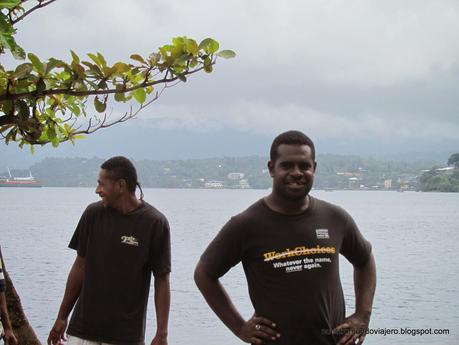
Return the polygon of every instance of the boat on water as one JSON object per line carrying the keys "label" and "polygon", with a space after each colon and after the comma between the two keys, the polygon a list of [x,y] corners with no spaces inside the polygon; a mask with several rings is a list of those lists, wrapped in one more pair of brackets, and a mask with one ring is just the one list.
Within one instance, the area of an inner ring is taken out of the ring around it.
{"label": "boat on water", "polygon": [[41,182],[33,177],[30,171],[29,172],[29,176],[23,177],[13,177],[9,169],[7,167],[9,176],[0,176],[0,187],[42,187],[42,186]]}

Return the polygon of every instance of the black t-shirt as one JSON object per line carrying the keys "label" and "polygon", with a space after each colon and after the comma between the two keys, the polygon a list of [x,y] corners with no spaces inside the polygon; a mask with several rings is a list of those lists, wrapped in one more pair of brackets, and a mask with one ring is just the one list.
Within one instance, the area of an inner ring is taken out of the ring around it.
{"label": "black t-shirt", "polygon": [[158,275],[170,272],[171,264],[169,225],[164,215],[144,201],[141,207],[128,214],[123,214],[98,202],[88,206],[81,218],[69,245],[70,248],[77,250],[78,255],[85,258],[85,275],[81,292],[71,318],[67,333],[88,340],[116,344],[144,344],[145,321],[151,274]]}
{"label": "black t-shirt", "polygon": [[250,296],[256,315],[267,317],[276,323],[281,336],[277,341],[268,344],[285,345],[315,345],[336,343],[330,331],[345,320],[345,304],[339,274],[339,253],[343,254],[352,264],[358,267],[366,263],[371,252],[371,245],[362,236],[353,220],[343,209],[312,197],[310,207],[302,214],[290,216],[278,213],[270,209],[263,200],[258,201],[242,213],[232,218],[222,229],[203,254],[201,260],[207,273],[214,277],[220,277],[241,260],[246,275]]}

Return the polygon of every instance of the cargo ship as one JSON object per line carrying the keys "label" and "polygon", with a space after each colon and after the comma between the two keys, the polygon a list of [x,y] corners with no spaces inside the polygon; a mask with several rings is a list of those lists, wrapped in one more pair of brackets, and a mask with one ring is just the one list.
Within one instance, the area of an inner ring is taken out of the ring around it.
{"label": "cargo ship", "polygon": [[0,176],[0,187],[42,187],[42,186],[41,182],[33,177],[30,171],[29,172],[29,176],[25,177],[13,177],[10,171],[7,167],[8,171],[9,177],[4,176]]}

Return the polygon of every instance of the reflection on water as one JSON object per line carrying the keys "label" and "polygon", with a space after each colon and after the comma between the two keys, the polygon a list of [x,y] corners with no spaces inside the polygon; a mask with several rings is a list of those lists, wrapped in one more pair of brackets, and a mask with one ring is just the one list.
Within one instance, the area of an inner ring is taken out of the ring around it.
{"label": "reflection on water", "polygon": [[[372,242],[378,269],[378,285],[371,325],[372,328],[438,328],[451,330],[449,336],[376,335],[367,338],[366,344],[457,344],[459,337],[459,303],[457,299],[459,282],[459,194],[375,192],[329,192],[313,191],[314,195],[342,206],[352,214],[365,236]],[[55,318],[64,289],[66,277],[76,254],[67,245],[81,213],[87,204],[98,199],[91,188],[42,188],[38,189],[0,189],[0,206],[2,222],[0,239],[7,266],[32,324],[43,342]],[[172,299],[169,343],[173,345],[188,344],[212,345],[219,344],[226,345],[241,344],[210,311],[193,283],[192,273],[199,256],[210,240],[231,215],[239,212],[264,195],[267,191],[245,190],[187,190],[145,189],[145,199],[163,211],[169,219],[172,231],[173,271],[171,278],[172,288]],[[241,267],[237,266],[224,277],[223,282],[243,315],[249,317],[252,312]],[[352,310],[354,304],[351,266],[342,259],[341,272],[348,311]],[[147,327],[147,343],[155,331],[154,310],[149,308]]]}

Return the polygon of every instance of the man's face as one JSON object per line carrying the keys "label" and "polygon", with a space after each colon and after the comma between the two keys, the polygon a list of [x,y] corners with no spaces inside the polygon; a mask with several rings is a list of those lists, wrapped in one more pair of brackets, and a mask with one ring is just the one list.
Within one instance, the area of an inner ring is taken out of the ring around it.
{"label": "man's face", "polygon": [[312,157],[311,147],[304,145],[292,145],[282,144],[277,148],[278,156],[275,162],[268,161],[269,172],[273,180],[273,192],[284,199],[295,200],[305,199],[312,187],[316,164]]}
{"label": "man's face", "polygon": [[98,184],[95,191],[101,198],[104,205],[107,206],[113,206],[121,195],[121,189],[120,180],[116,181],[110,178],[107,171],[105,169],[101,169],[99,173],[98,180]]}

